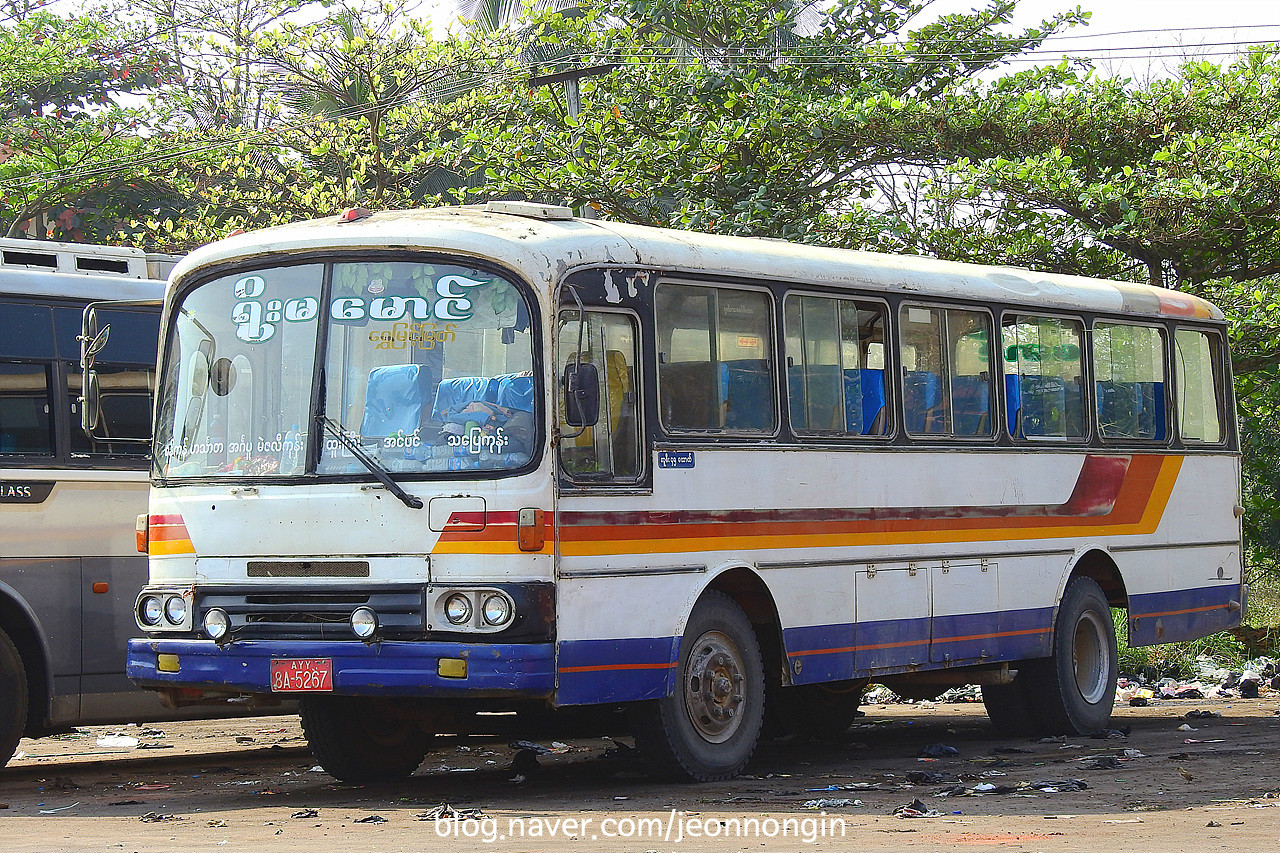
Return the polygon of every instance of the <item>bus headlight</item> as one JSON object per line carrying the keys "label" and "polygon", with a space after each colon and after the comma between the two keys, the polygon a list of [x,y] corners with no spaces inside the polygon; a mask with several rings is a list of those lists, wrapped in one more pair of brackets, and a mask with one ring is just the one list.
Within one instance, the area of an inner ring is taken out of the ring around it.
{"label": "bus headlight", "polygon": [[154,626],[159,624],[163,616],[163,606],[159,598],[155,596],[146,596],[140,601],[138,609],[139,618],[142,623],[147,626]]}
{"label": "bus headlight", "polygon": [[365,640],[371,639],[378,629],[378,621],[376,613],[368,607],[358,607],[351,615],[350,622],[353,632],[358,639]]}
{"label": "bus headlight", "polygon": [[495,627],[499,627],[508,623],[513,615],[513,608],[506,596],[499,594],[490,594],[483,600],[482,613],[485,624]]}
{"label": "bus headlight", "polygon": [[215,608],[205,612],[203,623],[203,630],[206,636],[216,642],[221,640],[227,635],[230,625],[228,616],[223,610]]}
{"label": "bus headlight", "polygon": [[185,622],[187,614],[187,606],[185,598],[180,595],[171,595],[166,599],[164,608],[165,612],[165,616],[169,623],[177,627],[182,626]]}
{"label": "bus headlight", "polygon": [[444,609],[446,620],[455,625],[463,625],[471,619],[472,607],[469,597],[460,593],[455,593],[446,599]]}

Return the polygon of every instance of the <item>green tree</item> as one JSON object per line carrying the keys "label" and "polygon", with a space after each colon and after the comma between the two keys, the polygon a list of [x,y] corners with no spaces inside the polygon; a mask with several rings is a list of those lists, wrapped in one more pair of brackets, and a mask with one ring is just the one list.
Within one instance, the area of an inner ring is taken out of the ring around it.
{"label": "green tree", "polygon": [[34,223],[43,236],[76,240],[108,238],[155,195],[141,166],[155,146],[144,134],[145,116],[139,109],[120,107],[120,98],[152,92],[169,78],[171,70],[163,54],[145,47],[143,37],[136,31],[87,14],[70,21],[45,12],[31,12],[0,32],[0,214],[6,234],[19,235]]}
{"label": "green tree", "polygon": [[[770,3],[669,0],[619,2],[593,7],[580,17],[545,16],[539,36],[581,58],[577,65],[617,64],[614,73],[584,81],[582,114],[572,118],[556,91],[513,88],[476,103],[474,117],[465,124],[462,157],[487,166],[484,194],[530,196],[598,208],[604,216],[641,223],[818,240],[833,217],[873,191],[873,171],[900,161],[897,115],[912,98],[933,97],[1014,55],[1080,16],[1074,12],[1017,35],[1001,35],[1014,6],[1007,1],[910,29],[924,5],[903,0],[867,0],[838,4],[816,20],[809,35],[796,36],[793,6]],[[969,46],[957,56],[956,44]]]}

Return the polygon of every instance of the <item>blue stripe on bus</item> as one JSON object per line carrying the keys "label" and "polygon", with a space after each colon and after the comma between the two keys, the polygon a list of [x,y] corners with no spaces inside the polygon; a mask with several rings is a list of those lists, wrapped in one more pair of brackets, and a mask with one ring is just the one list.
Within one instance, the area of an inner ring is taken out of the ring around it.
{"label": "blue stripe on bus", "polygon": [[557,644],[557,705],[569,705],[642,700],[660,698],[670,694],[679,652],[679,637],[645,638],[563,641]]}
{"label": "blue stripe on bus", "polygon": [[[148,687],[175,683],[184,686],[262,693],[271,693],[270,663],[272,659],[324,658],[332,661],[334,693],[342,695],[417,696],[459,698],[493,695],[520,697],[546,697],[554,691],[553,649],[550,643],[518,644],[431,642],[385,642],[369,645],[349,641],[241,640],[224,651],[210,641],[134,639],[128,643],[127,675]],[[467,678],[442,678],[436,670],[441,657],[467,660]],[[176,654],[181,669],[177,674],[157,670],[157,654]]]}
{"label": "blue stripe on bus", "polygon": [[1196,639],[1239,624],[1242,589],[1239,582],[1224,582],[1212,586],[1195,589],[1131,595],[1129,601],[1129,644],[1134,645],[1147,645]]}

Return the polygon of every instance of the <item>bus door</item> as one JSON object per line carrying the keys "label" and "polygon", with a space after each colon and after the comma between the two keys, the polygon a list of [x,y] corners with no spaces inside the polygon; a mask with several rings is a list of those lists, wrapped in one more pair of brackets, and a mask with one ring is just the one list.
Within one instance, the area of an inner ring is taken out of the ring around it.
{"label": "bus door", "polygon": [[[645,474],[639,398],[640,387],[638,319],[628,312],[574,309],[562,309],[557,331],[556,351],[559,496],[556,503],[557,568],[557,702],[563,704],[605,701],[618,697],[638,698],[633,691],[647,689],[656,696],[665,692],[666,669],[638,670],[620,666],[623,660],[665,664],[670,658],[670,638],[665,645],[652,639],[670,635],[669,628],[645,622],[653,613],[624,604],[651,595],[660,597],[663,578],[646,571],[653,556],[639,552],[624,516],[637,508],[637,491]],[[647,688],[636,685],[637,672],[655,682]]]}

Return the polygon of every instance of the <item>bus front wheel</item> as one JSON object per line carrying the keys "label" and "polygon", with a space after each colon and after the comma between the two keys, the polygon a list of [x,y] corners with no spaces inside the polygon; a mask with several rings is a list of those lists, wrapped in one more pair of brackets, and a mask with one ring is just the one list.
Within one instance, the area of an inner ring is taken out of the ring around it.
{"label": "bus front wheel", "polygon": [[25,728],[28,708],[28,693],[25,669],[20,655],[7,634],[0,629],[0,767],[4,766],[14,753]]}
{"label": "bus front wheel", "polygon": [[760,734],[764,714],[765,684],[759,643],[747,617],[730,597],[718,591],[709,591],[694,607],[681,642],[675,689],[668,697],[634,704],[629,712],[639,754],[656,774],[663,777],[699,781],[716,781],[736,776],[751,758]]}
{"label": "bus front wheel", "polygon": [[1100,586],[1091,578],[1080,576],[1069,581],[1060,604],[1054,626],[1053,656],[1046,660],[1034,661],[1018,675],[1019,682],[1026,678],[1025,690],[1032,701],[1039,729],[1046,734],[1088,734],[1108,726],[1113,710],[1118,672],[1118,650],[1110,606]]}
{"label": "bus front wheel", "polygon": [[327,773],[343,781],[355,783],[404,778],[413,773],[426,755],[432,736],[409,716],[396,714],[394,708],[377,700],[348,697],[316,697],[303,700],[301,707],[302,728],[314,756]]}

